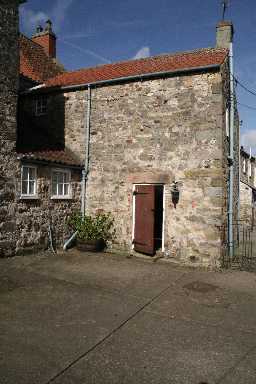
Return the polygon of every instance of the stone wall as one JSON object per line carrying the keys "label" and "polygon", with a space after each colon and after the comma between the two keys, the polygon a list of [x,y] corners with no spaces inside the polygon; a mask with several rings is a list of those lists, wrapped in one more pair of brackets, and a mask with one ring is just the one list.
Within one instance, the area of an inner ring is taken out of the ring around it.
{"label": "stone wall", "polygon": [[15,187],[18,176],[18,163],[15,156],[16,134],[16,123],[17,105],[18,83],[19,60],[18,47],[18,0],[4,0],[0,2],[0,18],[1,22],[0,35],[0,130],[0,255],[3,254],[7,255],[12,253],[13,248],[15,248],[15,238],[14,234],[15,226]]}
{"label": "stone wall", "polygon": [[243,148],[241,148],[240,155],[240,219],[243,223],[247,223],[251,225],[255,225],[255,206],[254,208],[255,203],[253,197],[253,190],[255,190],[256,185],[256,181],[255,177],[256,175],[255,158],[250,156]]}
{"label": "stone wall", "polygon": [[[250,155],[242,149],[241,148],[240,155],[240,180],[244,183],[248,184],[251,188],[255,188],[256,186],[256,169],[255,158],[253,157],[250,158]],[[248,171],[251,166],[251,172]]]}
{"label": "stone wall", "polygon": [[[49,224],[51,227],[55,248],[63,246],[65,240],[70,236],[72,231],[68,228],[67,221],[71,214],[76,210],[80,210],[80,188],[81,172],[78,170],[72,170],[71,175],[71,181],[72,199],[51,199],[51,172],[52,168],[58,168],[58,166],[42,165],[37,165],[37,189],[38,199],[17,199],[17,203],[15,208],[16,212],[16,230],[15,235],[16,243],[16,247],[14,251],[17,254],[21,254],[37,250],[49,248],[49,236],[48,234]],[[20,182],[17,186],[17,195],[20,196]]]}
{"label": "stone wall", "polygon": [[[229,64],[229,60],[226,60],[226,62],[223,66],[222,70],[223,88],[223,126],[227,127],[223,131],[223,168],[225,171],[224,205],[223,220],[223,225],[225,229],[223,233],[223,242],[227,244],[228,238],[228,220],[229,178],[229,164],[228,159],[230,152],[230,84]],[[239,188],[239,132],[240,128],[239,117],[235,97],[235,106],[234,127],[233,142],[234,140],[233,153],[234,160],[233,163],[233,222],[236,223],[238,219]]]}
{"label": "stone wall", "polygon": [[253,220],[253,213],[254,215],[252,200],[252,191],[251,187],[247,184],[243,182],[240,182],[240,219],[243,223],[252,224]]}
{"label": "stone wall", "polygon": [[27,97],[20,96],[19,101],[18,130],[17,146],[18,151],[31,150],[29,151],[44,150],[62,150],[65,146],[64,132],[65,120],[65,97],[61,93],[47,96],[47,113],[44,115],[37,116],[35,110],[36,96],[25,96]]}
{"label": "stone wall", "polygon": [[[91,154],[90,171],[87,190],[88,210],[95,211],[98,207],[112,212],[116,218],[118,243],[129,250],[132,245],[132,191],[135,174],[141,173],[140,182],[149,182],[148,173],[169,175],[169,180],[165,185],[165,254],[179,262],[192,263],[213,267],[220,262],[221,250],[221,227],[223,223],[224,197],[223,142],[223,98],[221,73],[206,73],[196,75],[191,75],[98,88],[92,90],[91,135]],[[170,189],[173,179],[182,185],[180,201],[175,209],[172,202]]]}
{"label": "stone wall", "polygon": [[[130,83],[92,89],[91,119],[90,169],[87,191],[87,211],[94,212],[100,208],[113,213],[117,228],[117,246],[130,250],[132,245],[132,195],[133,183],[140,182],[149,183],[164,175],[165,181],[165,254],[180,262],[199,264],[212,267],[219,264],[221,255],[221,236],[223,221],[226,211],[226,153],[224,149],[225,128],[223,106],[226,102],[220,73],[205,73],[157,80]],[[84,154],[86,110],[86,91],[65,93],[65,145],[83,160]],[[175,210],[172,203],[170,190],[171,184],[175,180],[182,184],[180,201]]]}
{"label": "stone wall", "polygon": [[234,182],[233,213],[234,211],[233,217],[233,221],[235,222],[239,219],[238,215],[239,215],[238,209],[240,208],[238,207],[239,201],[239,182],[240,184],[239,175],[239,157],[240,145],[239,140],[240,122],[239,118],[238,111],[239,110],[235,109],[234,128],[234,162],[233,166],[234,174]]}
{"label": "stone wall", "polygon": [[[52,200],[50,194],[49,187],[51,179],[51,166],[38,166],[38,200],[21,200],[20,195],[21,165],[17,158],[16,150],[17,106],[19,79],[18,19],[18,0],[1,0],[0,5],[0,17],[2,21],[0,31],[0,151],[0,257],[10,256],[32,250],[45,248],[49,245],[48,230],[50,222],[56,245],[62,245],[66,235],[71,234],[66,225],[66,219],[73,210],[80,208],[80,182],[81,176],[80,171],[72,171],[72,178],[73,200]],[[25,149],[35,149],[43,145],[49,149],[49,145],[64,147],[63,132],[59,133],[55,128],[54,135],[44,124],[42,129],[42,120],[38,121],[33,114],[31,120],[31,113],[33,101],[29,100],[29,112],[24,105],[22,123],[18,129],[27,128],[20,133],[20,146],[24,145],[30,147]],[[60,98],[59,103],[55,103],[54,107],[64,119],[62,98]],[[29,84],[22,79],[19,87],[23,88]],[[63,130],[64,121],[58,121]],[[53,118],[53,125],[56,123]]]}
{"label": "stone wall", "polygon": [[[203,73],[105,86],[92,89],[91,100],[90,170],[87,186],[87,212],[93,213],[99,209],[112,212],[115,218],[117,230],[117,241],[113,246],[128,250],[132,248],[132,221],[133,199],[132,195],[134,183],[151,183],[163,181],[165,185],[165,255],[178,262],[213,267],[220,265],[222,249],[222,230],[226,220],[227,207],[228,147],[225,125],[225,107],[227,103],[228,83],[227,66],[223,66],[222,72]],[[86,114],[87,110],[87,90],[80,90],[63,93],[65,122],[64,127],[65,146],[83,162],[85,154]],[[171,185],[174,180],[181,183],[181,198],[175,210],[171,196]],[[48,113],[47,122],[49,129],[62,129],[56,123],[58,119],[56,110],[53,115]],[[60,98],[60,94],[51,94],[51,103]]]}

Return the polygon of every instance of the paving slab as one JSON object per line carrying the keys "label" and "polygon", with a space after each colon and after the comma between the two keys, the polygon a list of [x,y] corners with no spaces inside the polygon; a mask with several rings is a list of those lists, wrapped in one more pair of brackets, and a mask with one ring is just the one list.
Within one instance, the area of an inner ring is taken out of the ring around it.
{"label": "paving slab", "polygon": [[[101,340],[135,312],[143,305],[145,300],[130,296],[124,299],[117,295],[99,291],[92,288],[82,288],[74,284],[43,276],[31,274],[31,281],[28,274],[23,273],[23,285],[16,284],[14,270],[12,270],[11,281],[9,285],[10,290],[4,290],[0,296],[1,303],[0,310],[0,343],[1,347],[0,360],[1,384],[12,384],[45,383],[60,370]],[[20,282],[21,276],[16,278]],[[21,271],[16,271],[17,276]]]}
{"label": "paving slab", "polygon": [[253,348],[253,350],[250,350],[239,363],[235,366],[228,372],[226,374],[219,382],[219,384],[252,384],[256,382],[256,348]]}
{"label": "paving slab", "polygon": [[225,327],[230,329],[254,333],[256,338],[256,297],[255,292],[242,290],[241,292],[232,290],[229,286],[225,288],[218,286],[217,278],[215,278],[214,283],[209,283],[209,279],[205,281],[205,275],[197,274],[188,274],[183,278],[180,279],[157,300],[147,307],[147,311],[151,311],[157,313],[162,314],[174,319],[180,319],[192,321],[212,326]]}
{"label": "paving slab", "polygon": [[249,335],[237,332],[235,340],[232,330],[222,329],[215,327],[209,327],[187,321],[174,320],[156,314],[148,313],[143,311],[110,338],[53,382],[55,384],[75,384],[82,383],[113,384],[118,383],[129,384],[133,383],[176,384],[198,384],[202,382],[209,384],[217,383],[224,373],[239,362],[243,357],[255,344],[255,340]]}
{"label": "paving slab", "polygon": [[236,384],[240,382],[247,384],[255,384],[255,362],[256,274],[241,272],[215,273],[178,267],[170,264],[125,257],[106,254],[82,254],[74,251],[61,255],[44,254],[37,256],[0,260],[0,384],[121,383],[161,383],[198,384],[202,382],[209,384]]}
{"label": "paving slab", "polygon": [[140,297],[150,298],[158,294],[167,286],[172,284],[187,272],[182,268],[174,268],[170,265],[153,263],[149,257],[149,261],[133,258],[130,259],[122,256],[118,256],[110,254],[101,254],[89,253],[85,254],[77,251],[73,251],[59,256],[52,257],[50,264],[48,258],[42,259],[39,263],[35,263],[27,267],[27,269],[44,275],[53,277],[61,280],[73,282],[80,285],[91,287],[96,287],[100,290],[105,290],[111,292],[117,292],[124,295],[132,295]]}
{"label": "paving slab", "polygon": [[214,285],[216,285],[220,288],[229,289],[234,292],[243,292],[251,295],[256,297],[256,274],[244,271],[224,270],[216,272],[197,270],[195,270],[185,274],[181,278],[176,285],[183,286],[197,280]]}

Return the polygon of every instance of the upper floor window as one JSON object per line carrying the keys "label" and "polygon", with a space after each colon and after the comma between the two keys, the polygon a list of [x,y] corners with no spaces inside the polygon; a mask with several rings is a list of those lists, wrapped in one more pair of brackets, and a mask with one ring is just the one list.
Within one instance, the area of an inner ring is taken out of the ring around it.
{"label": "upper floor window", "polygon": [[47,97],[44,95],[40,95],[36,97],[35,102],[35,115],[38,116],[46,114],[47,110]]}
{"label": "upper floor window", "polygon": [[243,167],[243,173],[246,173],[246,161],[244,158],[242,163]]}
{"label": "upper floor window", "polygon": [[37,168],[33,166],[22,166],[21,177],[21,197],[35,197],[37,193]]}
{"label": "upper floor window", "polygon": [[71,198],[71,171],[67,170],[56,169],[52,171],[52,198]]}
{"label": "upper floor window", "polygon": [[248,176],[251,177],[252,177],[252,167],[250,159],[249,158],[248,167]]}
{"label": "upper floor window", "polygon": [[230,120],[229,109],[227,106],[225,115],[226,125],[226,136],[229,137],[229,130]]}

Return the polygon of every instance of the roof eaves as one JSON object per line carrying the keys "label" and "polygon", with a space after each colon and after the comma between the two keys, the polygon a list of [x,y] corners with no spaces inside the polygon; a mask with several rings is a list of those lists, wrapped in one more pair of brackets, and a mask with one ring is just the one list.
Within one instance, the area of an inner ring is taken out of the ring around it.
{"label": "roof eaves", "polygon": [[174,70],[158,72],[151,72],[142,74],[134,75],[123,77],[118,77],[104,80],[100,80],[95,82],[88,82],[80,84],[76,84],[65,86],[57,86],[59,85],[51,86],[46,86],[44,83],[40,89],[31,88],[21,94],[23,95],[38,91],[41,92],[53,92],[65,90],[73,90],[82,89],[89,86],[105,85],[127,81],[140,80],[148,78],[157,78],[165,76],[169,76],[176,75],[184,73],[192,73],[196,72],[216,70],[220,68],[223,63],[219,64],[214,64],[203,66],[183,68],[183,69]]}
{"label": "roof eaves", "polygon": [[47,165],[51,164],[52,165],[63,168],[80,169],[84,168],[83,167],[83,165],[77,164],[71,164],[55,160],[51,160],[32,158],[33,157],[20,156],[18,153],[17,158],[17,160],[20,160],[21,162],[34,164]]}
{"label": "roof eaves", "polygon": [[255,161],[255,157],[249,154],[243,147],[242,145],[240,148],[240,152],[244,157],[249,158],[253,161]]}

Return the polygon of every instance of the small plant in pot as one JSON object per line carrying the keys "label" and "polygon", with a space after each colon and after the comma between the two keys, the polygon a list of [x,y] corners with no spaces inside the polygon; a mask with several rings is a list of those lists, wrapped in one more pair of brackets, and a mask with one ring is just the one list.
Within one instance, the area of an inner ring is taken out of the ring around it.
{"label": "small plant in pot", "polygon": [[71,216],[68,223],[71,228],[77,232],[77,248],[82,251],[86,251],[97,252],[102,251],[106,247],[107,241],[111,240],[115,237],[114,220],[110,213],[104,213],[100,212],[95,215],[84,215],[84,216],[80,213],[76,213]]}

